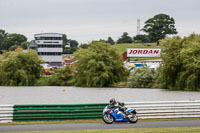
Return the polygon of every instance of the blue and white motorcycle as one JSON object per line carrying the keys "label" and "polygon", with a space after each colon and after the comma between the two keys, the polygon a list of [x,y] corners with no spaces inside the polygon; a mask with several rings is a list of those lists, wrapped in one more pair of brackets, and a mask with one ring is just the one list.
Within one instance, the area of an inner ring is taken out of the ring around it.
{"label": "blue and white motorcycle", "polygon": [[121,110],[120,112],[119,109],[110,108],[109,104],[108,106],[105,107],[103,111],[103,118],[102,118],[104,122],[108,124],[112,124],[114,122],[125,122],[136,123],[138,120],[138,118],[136,114],[137,113],[136,110],[131,108],[126,108],[125,106],[125,112],[124,114]]}

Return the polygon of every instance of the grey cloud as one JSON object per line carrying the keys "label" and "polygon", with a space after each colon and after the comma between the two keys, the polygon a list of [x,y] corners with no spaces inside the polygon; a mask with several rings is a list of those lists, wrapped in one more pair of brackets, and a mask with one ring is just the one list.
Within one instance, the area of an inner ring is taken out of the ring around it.
{"label": "grey cloud", "polygon": [[[200,7],[199,9],[200,1],[198,0],[153,0],[0,0],[0,15],[1,17],[0,28],[7,30],[9,32],[20,32],[24,33],[30,38],[36,32],[48,31],[51,32],[64,32],[70,36],[75,37],[78,41],[85,42],[96,37],[106,38],[108,36],[115,36],[116,40],[125,30],[131,34],[131,36],[136,35],[136,21],[139,17],[141,20],[141,26],[149,18],[159,13],[165,13],[169,15],[175,19],[179,32],[182,35],[186,33],[194,32],[200,33],[198,25],[200,22]],[[188,29],[189,24],[196,25],[196,27],[192,26]]]}

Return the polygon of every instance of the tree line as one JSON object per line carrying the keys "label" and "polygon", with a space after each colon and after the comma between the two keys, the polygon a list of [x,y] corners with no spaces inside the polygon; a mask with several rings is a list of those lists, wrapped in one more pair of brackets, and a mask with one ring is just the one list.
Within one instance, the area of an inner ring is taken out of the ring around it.
{"label": "tree line", "polygon": [[[129,72],[124,66],[121,55],[116,50],[111,47],[111,45],[103,41],[92,41],[87,49],[83,49],[81,48],[76,51],[74,55],[77,61],[74,68],[70,67],[71,66],[66,66],[61,69],[56,70],[56,71],[48,80],[48,85],[71,85],[89,87],[104,87],[113,86],[116,82],[125,81],[129,73]],[[7,86],[28,86],[35,85],[41,77],[42,73],[42,68],[41,64],[44,63],[33,49],[26,52],[24,52],[20,49],[13,52],[4,52],[3,56],[0,60],[0,85]]]}
{"label": "tree line", "polygon": [[164,38],[168,35],[171,35],[179,33],[176,30],[175,25],[175,21],[173,18],[166,14],[158,14],[153,17],[148,19],[145,23],[144,27],[140,30],[143,31],[147,34],[143,34],[137,35],[133,37],[129,36],[127,32],[124,32],[121,37],[120,36],[116,42],[110,37],[109,36],[107,40],[103,40],[111,44],[132,43],[148,43],[157,42],[157,45],[159,45],[159,40]]}
{"label": "tree line", "polygon": [[[194,33],[189,36],[182,38],[178,36],[171,37],[167,37],[159,42],[162,49],[161,57],[163,62],[160,66],[156,71],[144,66],[144,67],[136,69],[131,72],[125,67],[123,63],[122,56],[108,43],[104,41],[94,41],[90,43],[87,49],[79,48],[74,54],[77,61],[74,67],[68,66],[63,67],[62,69],[58,69],[55,73],[46,80],[47,85],[59,85],[66,86],[71,85],[85,87],[110,87],[118,85],[121,81],[125,83],[122,87],[141,88],[146,88],[155,87],[173,90],[190,90],[195,91],[200,90],[199,79],[200,81],[200,53],[199,55],[200,47],[200,35],[194,34]],[[44,63],[39,57],[36,52],[37,51],[32,50],[25,52],[19,49],[13,52],[5,52],[0,59],[0,85],[9,86],[26,86],[35,85],[41,80],[42,68],[40,64]]]}
{"label": "tree line", "polygon": [[[130,73],[123,63],[122,56],[116,50],[112,48],[108,40],[93,41],[86,46],[78,48],[75,52],[74,55],[77,61],[74,67],[66,66],[58,70],[49,78],[47,80],[48,85],[60,85],[64,86],[71,85],[85,87],[107,87],[114,86],[120,82],[125,82],[124,86],[131,87],[145,88],[146,87],[156,87],[174,90],[194,90],[192,91],[200,90],[200,85],[198,82],[200,79],[200,53],[199,55],[200,47],[200,35],[194,33],[187,37],[182,38],[178,36],[170,37],[165,36],[168,34],[176,34],[177,32],[175,28],[173,19],[163,14],[160,14],[155,16],[151,19],[145,22],[146,24],[143,29],[150,33],[145,37],[158,42],[162,49],[161,57],[163,61],[159,68],[155,71],[149,68],[145,67],[136,70]],[[32,50],[25,52],[19,49],[12,52],[4,52],[2,57],[0,55],[0,85],[11,86],[17,86],[19,85],[24,86],[35,85],[41,79],[42,69],[40,64],[44,63],[37,54],[36,51]],[[0,39],[1,39],[0,44],[1,49],[9,50],[13,45],[4,45],[9,42],[18,46],[28,41],[24,35],[8,34],[3,30],[1,30]],[[79,43],[74,40],[68,39],[65,34],[63,37],[64,46],[69,45],[73,47],[77,47]],[[161,18],[165,20],[167,18],[171,24],[167,24],[172,30],[165,30],[166,26],[159,26]],[[123,42],[124,37],[129,36],[126,32],[118,41]],[[154,28],[159,29],[157,37],[155,30],[152,34],[150,31]],[[16,35],[19,41],[14,41]],[[153,18],[157,18],[154,21]],[[163,35],[159,34],[163,33]]]}
{"label": "tree line", "polygon": [[6,31],[2,29],[0,29],[0,53],[4,52],[3,51],[3,50],[12,51],[16,49],[16,48],[20,46],[25,49],[27,49],[27,44],[30,42],[27,42],[27,38],[23,35],[22,34],[12,33],[10,34],[6,33]]}

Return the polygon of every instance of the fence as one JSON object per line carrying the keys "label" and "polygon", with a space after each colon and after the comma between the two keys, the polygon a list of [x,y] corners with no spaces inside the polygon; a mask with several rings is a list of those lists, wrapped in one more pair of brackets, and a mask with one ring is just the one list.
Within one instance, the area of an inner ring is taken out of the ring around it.
{"label": "fence", "polygon": [[0,123],[3,123],[12,122],[13,118],[13,105],[0,105]]}
{"label": "fence", "polygon": [[192,117],[192,118],[196,117],[200,117],[200,100],[195,100],[197,101],[164,101],[146,102],[127,102],[124,104],[128,107],[134,107],[138,113],[137,115],[139,118],[140,119],[150,119],[169,118],[187,118]]}
{"label": "fence", "polygon": [[62,104],[56,105],[52,104],[46,105],[14,105],[13,121],[55,121],[66,120],[93,119],[98,119],[102,117],[102,112],[103,108],[108,104],[105,103],[99,103],[95,104]]}
{"label": "fence", "polygon": [[[102,118],[102,114],[103,108],[109,103],[98,103],[96,104],[50,104],[44,105],[40,104],[36,105],[37,104],[31,105],[0,105],[0,123],[10,122],[23,121],[50,121],[73,120],[96,119],[100,119]],[[135,108],[138,114],[139,119],[168,118],[177,118],[196,117],[200,117],[200,100],[196,100],[194,101],[162,101],[140,102],[126,102],[124,103],[126,107],[131,107]]]}

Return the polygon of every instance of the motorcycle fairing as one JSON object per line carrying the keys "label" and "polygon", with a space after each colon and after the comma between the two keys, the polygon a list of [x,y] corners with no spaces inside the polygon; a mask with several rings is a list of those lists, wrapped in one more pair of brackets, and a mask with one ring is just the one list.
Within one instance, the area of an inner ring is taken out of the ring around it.
{"label": "motorcycle fairing", "polygon": [[124,117],[122,112],[117,109],[115,110],[110,114],[113,116],[115,122],[121,122],[119,121],[123,122],[127,122],[129,121],[125,118]]}
{"label": "motorcycle fairing", "polygon": [[125,111],[127,112],[132,112],[136,110],[131,108],[127,110]]}

